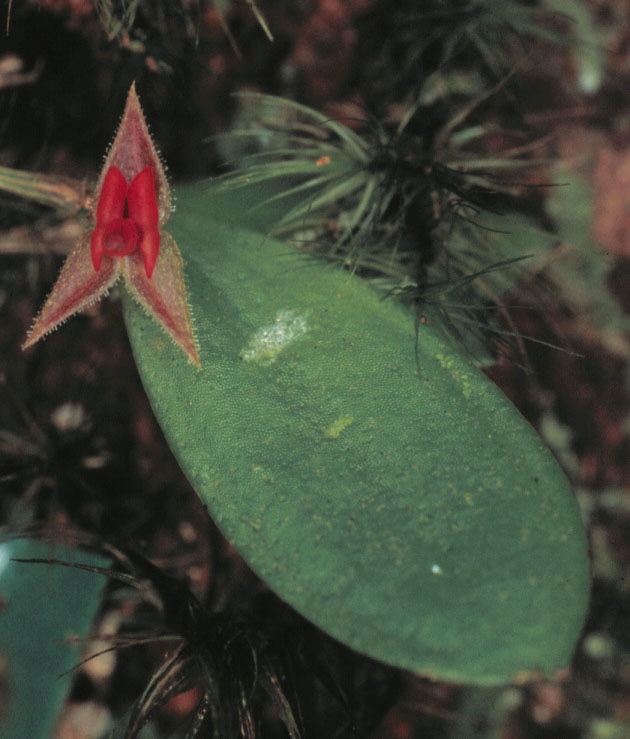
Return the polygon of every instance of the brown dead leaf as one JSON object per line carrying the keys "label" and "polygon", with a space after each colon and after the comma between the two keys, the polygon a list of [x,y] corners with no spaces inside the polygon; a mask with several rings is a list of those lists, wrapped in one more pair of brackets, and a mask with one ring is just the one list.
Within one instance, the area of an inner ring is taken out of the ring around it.
{"label": "brown dead leaf", "polygon": [[610,144],[606,144],[597,151],[594,174],[594,182],[595,190],[593,208],[593,237],[606,251],[620,257],[630,257],[630,147],[617,148]]}

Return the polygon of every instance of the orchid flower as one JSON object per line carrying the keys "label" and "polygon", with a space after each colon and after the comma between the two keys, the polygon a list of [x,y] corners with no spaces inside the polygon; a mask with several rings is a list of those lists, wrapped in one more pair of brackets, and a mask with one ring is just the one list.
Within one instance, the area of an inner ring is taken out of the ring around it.
{"label": "orchid flower", "polygon": [[121,277],[130,293],[162,327],[195,365],[200,366],[184,282],[183,265],[178,246],[170,234],[163,230],[171,214],[171,195],[163,166],[149,133],[133,84],[128,95],[123,117],[107,157],[97,185],[91,227],[71,251],[49,296],[29,333],[23,349],[30,347],[74,314],[102,298]]}

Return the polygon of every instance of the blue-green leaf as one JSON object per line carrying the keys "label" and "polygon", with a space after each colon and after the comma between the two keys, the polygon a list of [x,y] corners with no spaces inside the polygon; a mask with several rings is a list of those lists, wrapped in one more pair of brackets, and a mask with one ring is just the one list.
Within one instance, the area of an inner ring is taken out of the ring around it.
{"label": "blue-green leaf", "polygon": [[0,714],[0,736],[15,739],[31,739],[50,736],[71,683],[72,673],[66,674],[79,659],[79,648],[63,641],[86,637],[98,607],[104,582],[99,576],[73,568],[41,564],[13,562],[13,558],[52,558],[70,563],[81,562],[95,566],[104,566],[104,558],[58,545],[26,540],[0,542],[0,596],[2,603],[0,614],[0,657],[6,702]]}

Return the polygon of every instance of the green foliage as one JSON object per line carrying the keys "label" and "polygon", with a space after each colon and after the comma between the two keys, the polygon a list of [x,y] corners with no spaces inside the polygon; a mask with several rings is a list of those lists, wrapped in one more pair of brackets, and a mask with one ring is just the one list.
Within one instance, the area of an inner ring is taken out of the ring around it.
{"label": "green foliage", "polygon": [[499,391],[437,336],[430,326],[419,326],[415,353],[413,317],[394,301],[384,300],[357,278],[300,254],[263,234],[279,216],[278,200],[268,199],[264,210],[251,207],[262,198],[258,187],[225,192],[201,183],[178,192],[178,209],[170,224],[185,257],[191,306],[196,320],[203,370],[187,365],[136,305],[126,300],[125,313],[136,358],[150,399],[176,456],[220,527],[256,571],[283,599],[335,638],[375,658],[438,678],[492,685],[540,671],[548,674],[568,663],[585,614],[589,578],[585,538],[569,485],[543,444]]}
{"label": "green foliage", "polygon": [[119,4],[111,0],[94,0],[94,4],[104,28],[110,39],[118,38],[130,31],[134,23],[138,9],[141,4],[141,0],[131,0]]}
{"label": "green foliage", "polygon": [[592,222],[593,194],[592,187],[583,177],[558,164],[555,169],[555,179],[559,184],[548,196],[548,210],[562,239],[561,247],[565,253],[564,258],[551,261],[546,271],[553,282],[563,286],[563,294],[567,303],[575,314],[586,318],[594,325],[605,340],[616,335],[624,342],[622,335],[630,329],[630,320],[619,303],[610,292],[607,280],[612,261],[592,238]]}
{"label": "green foliage", "polygon": [[72,215],[79,211],[82,203],[82,197],[75,183],[65,182],[57,177],[52,177],[16,169],[0,166],[0,191],[21,197],[33,202],[55,209],[60,216],[67,216]]}
{"label": "green foliage", "polygon": [[3,605],[0,615],[0,653],[3,707],[0,717],[0,735],[14,739],[30,739],[50,736],[72,679],[71,669],[79,657],[78,648],[63,641],[87,636],[100,601],[103,580],[74,568],[10,561],[14,558],[56,558],[69,563],[80,562],[103,567],[103,558],[58,545],[27,540],[14,540],[0,544],[0,589]]}
{"label": "green foliage", "polygon": [[571,0],[543,0],[543,6],[550,11],[557,13],[570,20],[573,41],[572,46],[574,62],[579,72],[578,83],[582,93],[593,93],[598,90],[606,73],[606,58],[605,51],[598,36],[595,20],[595,8],[588,3]]}
{"label": "green foliage", "polygon": [[[185,2],[175,3],[156,0],[149,2],[145,0],[94,0],[94,4],[104,29],[110,39],[117,39],[121,40],[133,32],[136,16],[141,12],[158,24],[163,23],[167,17],[172,14],[179,15],[184,19],[189,35],[194,36],[196,32],[194,21],[192,17],[193,6]],[[194,10],[198,13],[204,4],[211,4],[219,16],[227,36],[234,48],[238,53],[238,48],[232,36],[225,18],[232,4],[231,0],[211,0],[206,3],[202,3]],[[247,0],[247,5],[261,28],[271,42],[273,37],[265,18],[254,0]]]}
{"label": "green foliage", "polygon": [[527,261],[532,254],[550,254],[559,237],[539,226],[535,218],[521,215],[519,209],[538,206],[527,199],[535,192],[517,184],[522,172],[540,163],[531,157],[534,142],[497,156],[480,153],[485,137],[503,133],[492,125],[468,123],[478,108],[501,90],[501,83],[492,90],[469,101],[444,121],[428,144],[412,129],[428,103],[422,93],[400,118],[394,130],[373,120],[353,121],[358,131],[296,102],[252,93],[240,96],[243,108],[235,129],[220,139],[221,152],[236,169],[221,179],[224,191],[258,187],[261,195],[253,207],[257,213],[269,208],[283,210],[271,228],[273,234],[292,241],[298,248],[337,263],[415,305],[419,314],[430,316],[434,326],[479,361],[486,361],[521,338],[515,330],[504,329],[511,321],[502,306],[507,295],[518,296],[519,303],[540,307],[542,300],[531,294],[528,276],[540,270],[540,261]]}
{"label": "green foliage", "polygon": [[568,17],[550,3],[543,7],[519,0],[452,0],[418,3],[411,0],[400,4],[395,12],[398,35],[407,51],[406,65],[409,70],[417,71],[422,69],[427,52],[437,47],[440,65],[473,64],[496,79],[512,72],[519,56],[525,56],[530,65],[535,59],[526,55],[532,51],[532,42],[544,42],[555,46],[576,43],[566,29]]}

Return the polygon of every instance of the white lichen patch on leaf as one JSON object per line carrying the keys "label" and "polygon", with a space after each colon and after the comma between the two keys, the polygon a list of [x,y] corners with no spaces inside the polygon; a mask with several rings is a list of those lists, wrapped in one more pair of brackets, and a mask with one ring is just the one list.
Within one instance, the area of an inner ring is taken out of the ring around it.
{"label": "white lichen patch on leaf", "polygon": [[299,314],[292,310],[282,310],[277,312],[274,323],[263,327],[256,331],[240,354],[241,358],[246,361],[267,365],[272,364],[283,350],[297,338],[305,334],[308,330],[306,315]]}

